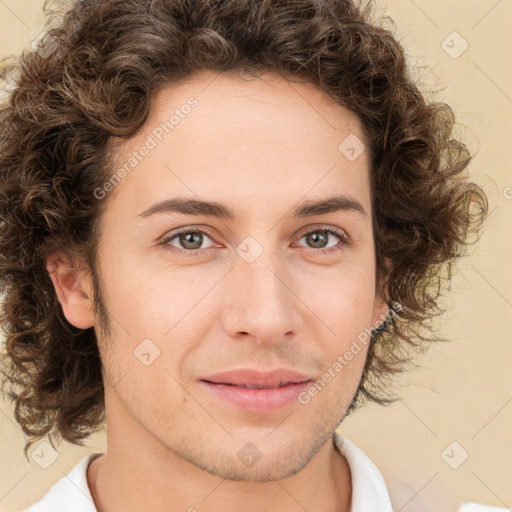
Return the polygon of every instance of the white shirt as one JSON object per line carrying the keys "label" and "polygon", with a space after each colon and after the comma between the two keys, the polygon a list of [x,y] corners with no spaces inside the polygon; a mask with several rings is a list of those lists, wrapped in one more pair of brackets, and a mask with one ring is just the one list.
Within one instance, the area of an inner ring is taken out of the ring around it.
{"label": "white shirt", "polygon": [[[346,459],[350,469],[352,482],[352,501],[350,512],[393,512],[391,501],[383,476],[375,465],[364,452],[353,443],[336,432],[333,437],[335,445]],[[22,512],[97,512],[87,481],[86,472],[90,462],[102,454],[97,452],[84,457],[66,476],[62,478],[37,502]],[[462,505],[458,512],[508,512],[506,508],[489,507],[469,502]]]}

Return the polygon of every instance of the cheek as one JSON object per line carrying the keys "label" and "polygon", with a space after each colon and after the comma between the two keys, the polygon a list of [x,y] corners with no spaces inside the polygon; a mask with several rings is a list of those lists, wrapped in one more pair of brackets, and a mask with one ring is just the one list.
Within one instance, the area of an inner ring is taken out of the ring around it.
{"label": "cheek", "polygon": [[112,381],[116,382],[130,371],[130,380],[137,382],[149,392],[154,387],[156,392],[165,389],[169,396],[175,395],[173,375],[178,380],[182,378],[181,369],[189,354],[194,350],[202,338],[202,329],[206,329],[203,312],[208,300],[205,296],[214,283],[210,279],[202,280],[193,271],[188,271],[145,267],[119,262],[107,275],[104,286],[108,296],[106,301],[112,327],[112,338],[106,341],[105,365]]}
{"label": "cheek", "polygon": [[105,282],[108,292],[109,307],[114,317],[134,336],[162,338],[193,306],[204,292],[204,283],[194,282],[193,273],[169,268],[153,268],[128,259],[112,265]]}
{"label": "cheek", "polygon": [[374,300],[375,296],[373,275],[370,271],[365,272],[359,268],[349,266],[342,268],[333,268],[323,272],[318,272],[314,275],[303,275],[299,281],[301,292],[305,304],[323,321],[333,337],[342,342],[357,336],[364,328],[370,326],[373,314]]}

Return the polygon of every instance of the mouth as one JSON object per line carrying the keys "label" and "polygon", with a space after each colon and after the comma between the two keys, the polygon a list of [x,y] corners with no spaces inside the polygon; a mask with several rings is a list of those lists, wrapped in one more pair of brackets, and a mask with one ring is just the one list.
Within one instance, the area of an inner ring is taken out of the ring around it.
{"label": "mouth", "polygon": [[260,371],[248,367],[235,369],[211,375],[202,376],[201,380],[213,383],[248,387],[275,388],[286,385],[299,383],[311,380],[311,376],[288,368],[277,368],[270,371]]}
{"label": "mouth", "polygon": [[199,381],[221,405],[225,404],[246,411],[257,413],[269,413],[281,410],[293,404],[299,405],[298,396],[310,386],[313,381],[309,380],[298,382],[285,382],[274,385],[262,385],[241,383],[239,384],[215,382],[204,380]]}
{"label": "mouth", "polygon": [[[205,380],[202,382],[207,382],[211,384],[219,384],[229,386],[233,386],[242,388],[253,389],[276,389],[287,386],[302,383],[300,382],[284,382],[277,385],[264,385],[242,384],[244,383],[237,384],[226,382],[216,382]],[[311,382],[309,380],[302,382]]]}

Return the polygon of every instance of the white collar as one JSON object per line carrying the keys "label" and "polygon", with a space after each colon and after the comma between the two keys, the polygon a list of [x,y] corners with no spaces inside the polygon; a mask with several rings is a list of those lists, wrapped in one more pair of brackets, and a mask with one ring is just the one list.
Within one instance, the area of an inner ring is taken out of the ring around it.
{"label": "white collar", "polygon": [[350,468],[352,484],[352,501],[350,512],[392,512],[393,510],[388,490],[382,475],[376,466],[364,452],[353,443],[335,431],[334,434],[334,442],[340,453],[345,457]]}
{"label": "white collar", "polygon": [[97,512],[87,481],[87,469],[90,462],[95,458],[103,454],[101,453],[93,453],[82,458],[79,462],[67,475],[63,477],[36,503],[29,507],[25,512],[67,512],[72,509],[75,512]]}

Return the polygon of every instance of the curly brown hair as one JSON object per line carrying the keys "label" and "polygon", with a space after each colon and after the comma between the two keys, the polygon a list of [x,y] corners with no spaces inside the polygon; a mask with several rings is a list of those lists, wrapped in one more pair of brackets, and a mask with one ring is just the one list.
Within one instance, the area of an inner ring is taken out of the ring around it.
{"label": "curly brown hair", "polygon": [[[392,403],[385,378],[404,370],[413,359],[409,356],[437,339],[430,320],[444,311],[439,302],[443,285],[449,284],[454,264],[468,246],[488,213],[488,201],[482,189],[468,180],[465,171],[473,157],[464,143],[453,136],[455,115],[446,102],[427,102],[410,71],[404,50],[391,31],[374,20],[371,2],[357,4],[348,0],[263,0],[243,2],[236,0],[78,0],[64,13],[51,10],[47,0],[43,8],[48,17],[45,52],[25,50],[14,62],[3,66],[2,78],[12,83],[0,111],[0,281],[3,292],[0,323],[5,334],[2,392],[9,382],[8,398],[15,402],[15,418],[28,438],[25,448],[47,434],[79,445],[105,421],[104,385],[95,329],[76,329],[65,319],[46,266],[48,256],[59,250],[87,265],[93,274],[95,306],[100,328],[108,331],[108,314],[103,306],[96,255],[99,241],[98,224],[108,201],[97,199],[94,192],[111,172],[111,139],[133,137],[147,120],[152,97],[161,88],[187,79],[197,70],[248,73],[271,70],[292,81],[298,78],[311,82],[340,104],[359,114],[371,157],[371,185],[377,292],[401,306],[380,329],[372,330],[364,372],[349,412],[368,400],[383,404]],[[393,264],[387,272],[385,257]],[[60,23],[48,28],[57,17]]]}

